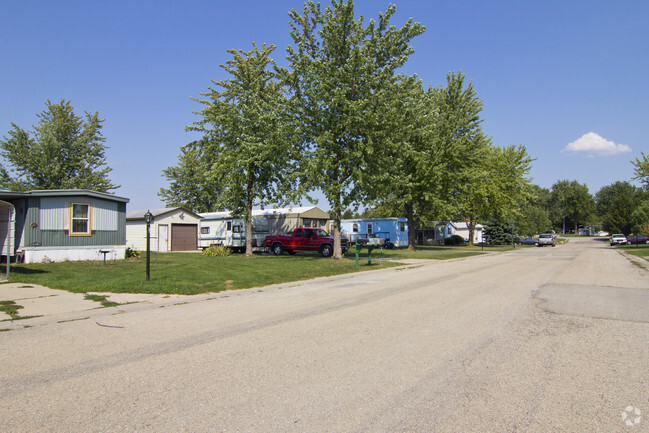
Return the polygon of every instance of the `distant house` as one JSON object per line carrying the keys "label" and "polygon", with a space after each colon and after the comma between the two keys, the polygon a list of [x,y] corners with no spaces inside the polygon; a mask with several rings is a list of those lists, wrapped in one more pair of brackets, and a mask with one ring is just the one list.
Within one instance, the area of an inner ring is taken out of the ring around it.
{"label": "distant house", "polygon": [[27,263],[46,261],[57,261],[98,260],[103,258],[105,250],[107,259],[123,259],[126,247],[125,234],[125,219],[127,198],[119,197],[111,194],[85,190],[36,190],[20,192],[0,191],[0,238],[2,242],[2,256],[15,257]]}
{"label": "distant house", "polygon": [[376,237],[390,240],[397,247],[408,247],[408,227],[406,218],[366,218],[364,219],[349,219],[341,220],[341,229],[344,236],[348,238],[351,242],[355,242],[359,238],[369,238]]}
{"label": "distant house", "polygon": [[[466,222],[454,222],[443,221],[439,222],[434,222],[430,223],[424,227],[417,229],[417,245],[444,245],[444,240],[454,235],[460,236],[468,243],[469,233],[468,227]],[[474,243],[481,243],[483,240],[483,225],[477,224],[474,230]]]}
{"label": "distant house", "polygon": [[253,210],[253,216],[263,216],[267,218],[268,222],[268,231],[270,235],[277,235],[292,232],[294,228],[301,227],[322,228],[328,231],[329,227],[329,214],[314,206],[302,207],[258,210]]}
{"label": "distant house", "polygon": [[[201,217],[197,214],[183,207],[171,207],[173,208],[154,209],[150,211],[154,218],[149,228],[150,236],[150,250],[159,252],[178,251],[196,251],[198,247],[198,228]],[[126,212],[126,245],[140,251],[146,251],[146,224],[144,216],[148,210],[136,210]]]}

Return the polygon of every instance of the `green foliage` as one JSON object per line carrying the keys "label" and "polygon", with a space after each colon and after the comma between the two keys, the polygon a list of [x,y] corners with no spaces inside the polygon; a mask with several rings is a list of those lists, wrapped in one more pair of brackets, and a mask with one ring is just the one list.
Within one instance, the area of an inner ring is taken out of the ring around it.
{"label": "green foliage", "polygon": [[444,244],[448,246],[455,246],[462,245],[466,242],[465,241],[463,237],[459,235],[451,235],[453,236],[447,238],[444,240]]}
{"label": "green foliage", "polygon": [[631,232],[636,222],[632,222],[632,215],[638,206],[643,200],[645,194],[642,189],[634,186],[627,182],[617,182],[601,188],[595,196],[597,213],[602,224],[602,228],[610,233],[623,233],[627,234]]}
{"label": "green foliage", "polygon": [[549,216],[548,210],[544,207],[538,205],[524,204],[520,209],[520,214],[515,217],[514,221],[520,235],[525,236],[531,236],[549,231],[552,226]]}
{"label": "green foliage", "polygon": [[125,258],[127,259],[138,258],[140,257],[142,253],[139,251],[133,248],[129,247],[127,247],[125,251]]}
{"label": "green foliage", "polygon": [[202,255],[206,257],[226,257],[231,255],[232,253],[231,249],[222,245],[211,244],[208,248],[203,250]]}
{"label": "green foliage", "polygon": [[204,148],[198,143],[194,142],[180,148],[181,152],[178,158],[178,165],[163,170],[163,175],[169,183],[169,188],[161,188],[158,194],[169,207],[179,206],[188,208],[196,212],[211,212],[219,209],[218,200],[221,188],[219,184],[210,176],[211,167],[210,162],[204,156]]}
{"label": "green foliage", "polygon": [[70,101],[61,100],[57,105],[47,100],[46,110],[37,115],[39,122],[31,133],[24,130],[12,123],[12,128],[9,132],[9,136],[0,141],[1,155],[10,166],[9,170],[0,165],[0,188],[12,190],[47,189],[85,189],[104,192],[119,188],[110,182],[107,176],[112,169],[106,166],[104,138],[101,134],[102,122],[97,113],[85,113],[85,119],[75,115]]}
{"label": "green foliage", "polygon": [[635,168],[634,171],[634,180],[639,180],[643,184],[646,191],[649,191],[649,156],[642,152],[641,154],[642,158],[638,158],[637,157],[635,161],[631,161]]}
{"label": "green foliage", "polygon": [[649,236],[649,200],[645,200],[637,206],[635,208],[630,217],[631,232],[639,234]]}
{"label": "green foliage", "polygon": [[170,182],[170,190],[163,189],[160,193],[168,203],[176,201],[190,205],[193,209],[206,210],[226,209],[246,219],[246,255],[252,255],[251,215],[253,206],[262,206],[272,203],[290,202],[296,200],[294,176],[296,172],[294,163],[297,157],[296,130],[287,114],[287,100],[282,87],[274,71],[274,62],[269,56],[276,47],[263,45],[260,50],[253,42],[253,51],[227,50],[233,56],[222,67],[230,78],[213,82],[215,87],[202,94],[205,98],[195,100],[205,106],[199,114],[202,118],[186,129],[204,134],[203,138],[182,149],[178,167],[167,168],[163,173]]}
{"label": "green foliage", "polygon": [[517,234],[516,227],[511,223],[507,223],[499,221],[492,221],[484,226],[483,236],[486,242],[492,245],[505,245],[512,244]]}
{"label": "green foliage", "polygon": [[391,145],[389,127],[395,127],[391,110],[386,109],[394,100],[393,92],[397,81],[395,71],[405,64],[413,49],[409,44],[412,39],[424,31],[424,27],[411,19],[399,30],[389,22],[396,9],[394,5],[389,5],[387,11],[366,25],[363,17],[355,19],[353,1],[332,1],[332,6],[323,11],[318,4],[311,1],[305,4],[303,12],[290,11],[291,36],[295,45],[287,47],[289,68],[282,70],[283,77],[292,95],[291,106],[293,118],[299,119],[303,142],[309,145],[302,160],[301,173],[308,182],[303,187],[319,188],[333,207],[334,257],[341,257],[340,238],[340,221],[343,210],[353,204],[366,199],[386,163],[385,152]]}
{"label": "green foliage", "polygon": [[561,227],[564,234],[568,229],[571,224],[576,234],[579,223],[584,224],[591,222],[595,213],[595,201],[585,184],[580,184],[576,181],[561,180],[555,183],[552,188],[550,196],[550,214],[552,222],[557,229]]}

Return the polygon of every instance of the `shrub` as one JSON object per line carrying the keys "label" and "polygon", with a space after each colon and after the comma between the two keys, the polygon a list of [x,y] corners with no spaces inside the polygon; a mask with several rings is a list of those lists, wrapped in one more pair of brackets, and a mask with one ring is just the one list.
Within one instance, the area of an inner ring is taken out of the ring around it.
{"label": "shrub", "polygon": [[463,237],[459,235],[454,235],[444,240],[445,245],[450,246],[464,245],[465,241]]}
{"label": "shrub", "polygon": [[229,248],[221,245],[212,244],[207,248],[203,250],[203,256],[210,257],[219,257],[230,256],[232,252]]}
{"label": "shrub", "polygon": [[127,247],[125,253],[125,258],[127,259],[134,258],[138,258],[140,257],[142,253],[141,252],[130,247]]}

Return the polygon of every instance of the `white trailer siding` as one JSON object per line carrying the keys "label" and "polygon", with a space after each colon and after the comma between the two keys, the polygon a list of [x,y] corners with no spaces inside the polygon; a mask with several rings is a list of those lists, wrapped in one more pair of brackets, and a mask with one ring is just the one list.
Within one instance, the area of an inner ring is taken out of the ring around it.
{"label": "white trailer siding", "polygon": [[[243,218],[238,218],[230,216],[229,212],[218,212],[201,214],[202,218],[199,225],[199,248],[206,248],[213,244],[225,246],[231,248],[245,248],[246,244],[245,221]],[[264,217],[257,216],[252,218],[252,242],[253,248],[263,248],[265,238],[268,234],[268,220]]]}

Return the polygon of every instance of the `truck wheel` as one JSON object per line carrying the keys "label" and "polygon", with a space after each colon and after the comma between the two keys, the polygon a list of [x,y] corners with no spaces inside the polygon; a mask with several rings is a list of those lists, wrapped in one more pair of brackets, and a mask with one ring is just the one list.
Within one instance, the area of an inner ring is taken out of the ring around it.
{"label": "truck wheel", "polygon": [[332,245],[326,244],[322,246],[320,250],[320,255],[321,253],[322,257],[329,257],[332,255],[333,251]]}
{"label": "truck wheel", "polygon": [[271,248],[272,253],[275,255],[282,255],[283,251],[283,247],[281,244],[277,243],[278,244],[274,244]]}

